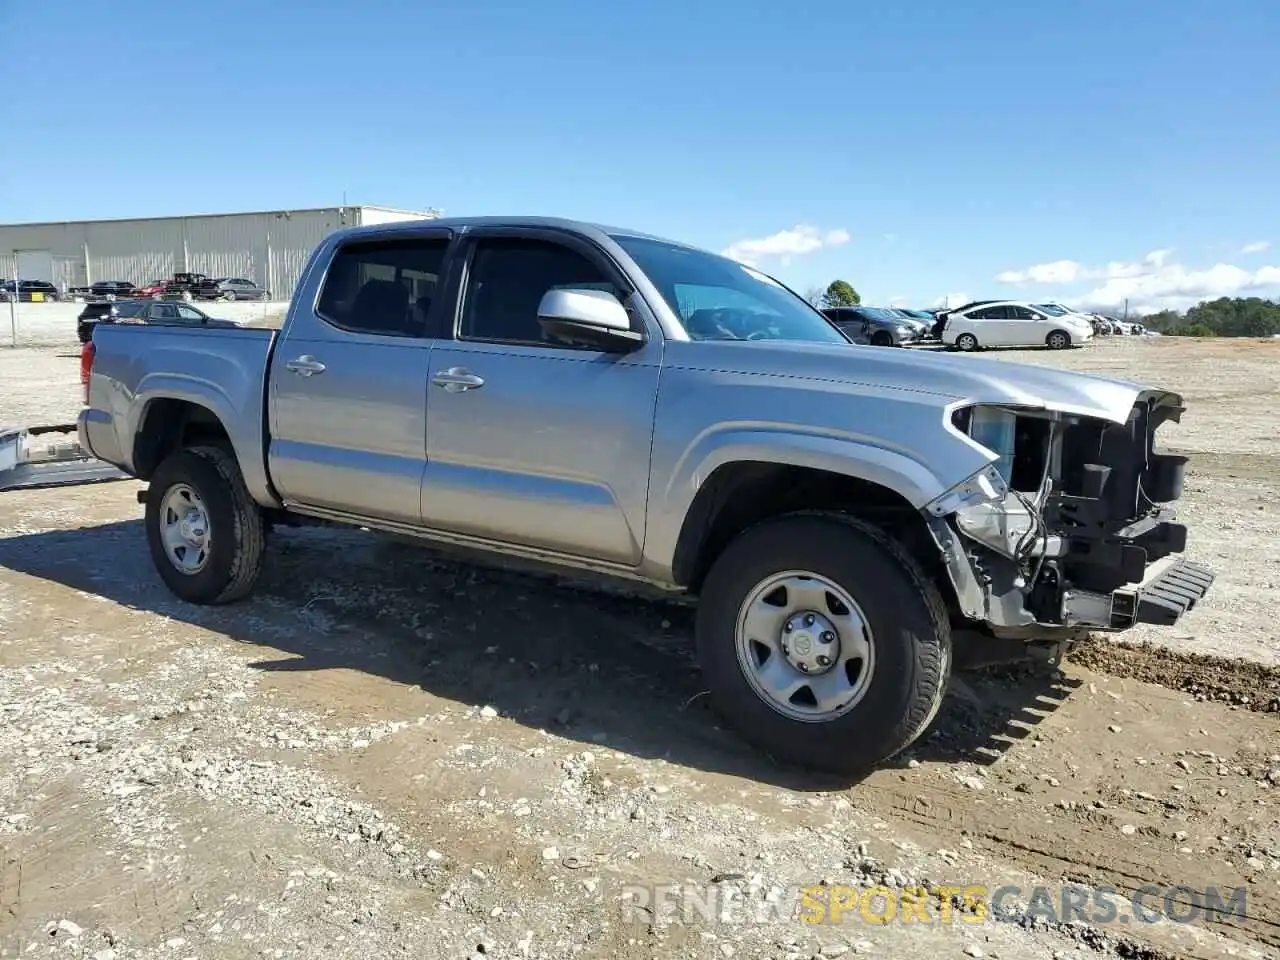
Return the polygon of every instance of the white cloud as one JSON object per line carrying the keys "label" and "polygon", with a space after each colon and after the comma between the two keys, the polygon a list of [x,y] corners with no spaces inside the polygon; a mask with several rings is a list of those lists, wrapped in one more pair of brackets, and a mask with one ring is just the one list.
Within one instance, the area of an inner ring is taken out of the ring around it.
{"label": "white cloud", "polygon": [[1094,289],[1072,299],[1087,307],[1099,310],[1113,310],[1121,307],[1128,301],[1130,310],[1183,309],[1205,299],[1249,294],[1280,287],[1280,267],[1268,266],[1253,270],[1222,262],[1202,269],[1171,261],[1172,249],[1159,249],[1136,261],[1114,261],[1103,266],[1091,267],[1067,260],[1035,265],[1022,270],[1006,271],[996,277],[997,282],[1004,284],[1064,285],[1082,281],[1100,281]]}
{"label": "white cloud", "polygon": [[747,264],[756,265],[766,259],[775,259],[786,265],[795,257],[807,255],[822,249],[847,244],[851,238],[848,230],[840,229],[822,231],[812,226],[799,224],[793,227],[762,238],[738,240],[722,251],[723,255]]}
{"label": "white cloud", "polygon": [[1053,284],[1058,283],[1069,283],[1076,280],[1082,268],[1079,263],[1069,260],[1060,260],[1047,263],[1034,265],[1022,271],[1007,271],[997,276],[997,282],[1017,285],[1028,283]]}
{"label": "white cloud", "polygon": [[1269,249],[1271,245],[1269,241],[1259,241],[1250,243],[1241,248],[1240,253],[1244,255],[1250,255],[1264,252]]}

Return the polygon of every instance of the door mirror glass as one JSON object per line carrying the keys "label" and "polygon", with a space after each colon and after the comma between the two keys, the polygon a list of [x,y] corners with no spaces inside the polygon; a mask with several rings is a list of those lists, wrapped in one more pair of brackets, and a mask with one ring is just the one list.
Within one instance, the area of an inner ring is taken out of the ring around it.
{"label": "door mirror glass", "polygon": [[643,335],[631,329],[630,317],[626,309],[612,293],[598,289],[551,289],[543,295],[538,308],[538,320],[544,332],[555,338],[612,352],[629,352],[638,348],[643,342]]}

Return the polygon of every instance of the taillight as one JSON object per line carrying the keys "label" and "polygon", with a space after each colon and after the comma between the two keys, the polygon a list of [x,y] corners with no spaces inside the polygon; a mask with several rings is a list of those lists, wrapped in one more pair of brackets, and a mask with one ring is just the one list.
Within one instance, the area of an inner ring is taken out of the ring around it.
{"label": "taillight", "polygon": [[80,362],[80,374],[81,382],[84,388],[84,402],[86,406],[89,402],[89,381],[96,350],[93,340],[89,340],[82,347]]}

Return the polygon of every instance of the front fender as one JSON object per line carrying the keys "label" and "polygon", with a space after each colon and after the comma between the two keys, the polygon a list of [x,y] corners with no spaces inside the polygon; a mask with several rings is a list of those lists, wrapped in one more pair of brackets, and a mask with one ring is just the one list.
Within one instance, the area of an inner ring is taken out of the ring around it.
{"label": "front fender", "polygon": [[890,489],[919,509],[989,462],[977,449],[969,449],[963,461],[949,463],[948,476],[942,477],[910,450],[892,446],[878,438],[854,438],[815,431],[803,432],[792,426],[734,424],[728,428],[701,435],[679,458],[664,485],[653,491],[657,499],[647,532],[645,554],[653,569],[670,576],[683,523],[700,489],[717,468],[731,463],[758,462],[816,469],[855,478]]}

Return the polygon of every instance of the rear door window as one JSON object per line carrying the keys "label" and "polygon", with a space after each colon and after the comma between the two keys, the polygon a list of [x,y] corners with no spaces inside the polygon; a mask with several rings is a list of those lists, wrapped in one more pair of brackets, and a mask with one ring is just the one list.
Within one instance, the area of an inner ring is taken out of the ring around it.
{"label": "rear door window", "polygon": [[449,244],[447,238],[418,238],[358,241],[343,245],[336,253],[326,274],[316,309],[318,316],[332,326],[355,333],[405,337],[425,337],[427,318],[440,284],[440,274]]}

